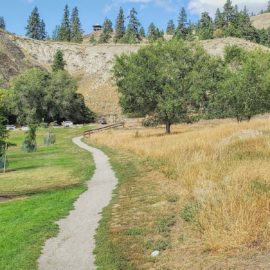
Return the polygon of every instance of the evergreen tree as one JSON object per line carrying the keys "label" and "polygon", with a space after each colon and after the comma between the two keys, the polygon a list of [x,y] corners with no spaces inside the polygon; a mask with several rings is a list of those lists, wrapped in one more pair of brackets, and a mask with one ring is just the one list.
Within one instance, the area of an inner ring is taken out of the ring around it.
{"label": "evergreen tree", "polygon": [[70,41],[71,39],[71,29],[69,15],[69,8],[67,4],[64,9],[64,13],[61,25],[59,31],[59,40],[62,41]]}
{"label": "evergreen tree", "polygon": [[44,21],[42,20],[41,19],[40,26],[40,40],[46,40],[48,36],[46,32],[46,26]]}
{"label": "evergreen tree", "polygon": [[213,26],[213,22],[208,12],[203,12],[201,16],[201,18],[199,22],[198,28],[198,32],[199,38],[204,40],[207,39],[212,39],[213,37],[214,28]]}
{"label": "evergreen tree", "polygon": [[218,8],[215,15],[215,21],[214,19],[215,27],[216,29],[220,29],[223,28],[224,24],[225,24],[224,19],[224,17],[219,8]]}
{"label": "evergreen tree", "polygon": [[178,38],[185,39],[187,35],[187,30],[186,26],[187,22],[187,14],[185,8],[183,7],[180,12],[178,21],[178,25],[175,35]]}
{"label": "evergreen tree", "polygon": [[111,37],[112,37],[113,29],[112,21],[106,18],[103,25],[103,29],[101,34],[100,36],[99,43],[108,43]]}
{"label": "evergreen tree", "polygon": [[127,30],[123,38],[123,40],[124,42],[132,44],[133,43],[138,43],[140,39],[139,30],[141,24],[140,23],[137,17],[137,11],[133,8],[132,8],[129,15],[129,24],[128,22]]}
{"label": "evergreen tree", "polygon": [[52,71],[55,72],[59,71],[60,70],[64,70],[64,68],[66,64],[64,60],[64,56],[62,51],[61,50],[57,50],[57,51],[54,56],[52,67]]}
{"label": "evergreen tree", "polygon": [[60,39],[59,34],[60,36],[60,26],[58,25],[57,24],[52,34],[52,40],[57,41]]}
{"label": "evergreen tree", "polygon": [[0,19],[0,29],[6,30],[4,29],[6,29],[6,25],[5,22],[4,17],[1,16]]}
{"label": "evergreen tree", "polygon": [[28,23],[26,29],[27,30],[26,35],[27,36],[30,38],[36,39],[38,40],[42,40],[46,38],[46,34],[45,25],[44,21],[40,19],[40,17],[37,6],[35,7],[32,12],[28,20]]}
{"label": "evergreen tree", "polygon": [[72,42],[81,43],[83,39],[83,33],[80,20],[79,17],[79,12],[77,7],[76,7],[72,10],[71,21],[71,40]]}
{"label": "evergreen tree", "polygon": [[270,1],[268,1],[267,8],[266,12],[270,12]]}
{"label": "evergreen tree", "polygon": [[148,36],[147,34],[149,41],[154,41],[158,39],[158,34],[157,29],[154,23],[151,23],[148,28]]}
{"label": "evergreen tree", "polygon": [[175,32],[175,25],[173,21],[174,20],[170,20],[167,25],[166,33],[169,35],[173,35]]}
{"label": "evergreen tree", "polygon": [[139,31],[139,34],[141,38],[145,38],[146,36],[145,30],[144,27],[141,27]]}
{"label": "evergreen tree", "polygon": [[118,42],[124,37],[125,33],[125,19],[124,12],[122,7],[120,7],[119,13],[117,17],[115,28],[115,42]]}
{"label": "evergreen tree", "polygon": [[237,12],[236,8],[232,5],[232,1],[231,0],[227,0],[227,1],[224,6],[224,10],[223,14],[225,23],[227,26],[230,24],[235,22],[235,20]]}

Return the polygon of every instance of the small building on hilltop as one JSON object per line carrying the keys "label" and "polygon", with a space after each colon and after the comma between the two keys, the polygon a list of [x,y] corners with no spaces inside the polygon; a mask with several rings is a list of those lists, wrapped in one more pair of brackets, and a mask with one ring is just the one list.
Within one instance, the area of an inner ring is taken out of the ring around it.
{"label": "small building on hilltop", "polygon": [[99,24],[95,24],[94,26],[93,24],[93,31],[96,32],[101,31],[103,27],[101,27],[103,26]]}

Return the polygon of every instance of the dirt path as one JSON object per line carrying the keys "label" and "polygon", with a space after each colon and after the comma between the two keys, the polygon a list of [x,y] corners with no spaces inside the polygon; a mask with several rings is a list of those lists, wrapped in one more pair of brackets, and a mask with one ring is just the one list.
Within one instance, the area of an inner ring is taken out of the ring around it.
{"label": "dirt path", "polygon": [[39,270],[95,270],[93,250],[95,246],[94,238],[98,223],[101,218],[100,212],[108,205],[111,199],[113,190],[117,184],[117,180],[108,160],[108,157],[101,151],[85,144],[81,141],[82,137],[73,138],[73,142],[80,147],[92,153],[96,167],[95,173],[92,179],[88,184],[88,190],[80,196],[74,205],[74,210],[70,212],[68,217],[57,222],[60,228],[60,231],[57,237],[47,240],[41,256],[39,259]]}

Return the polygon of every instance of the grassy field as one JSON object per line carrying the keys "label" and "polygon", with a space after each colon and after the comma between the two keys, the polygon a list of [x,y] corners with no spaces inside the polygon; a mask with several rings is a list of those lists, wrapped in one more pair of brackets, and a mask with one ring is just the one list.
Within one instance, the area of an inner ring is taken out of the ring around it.
{"label": "grassy field", "polygon": [[[131,160],[138,159],[141,165],[137,177],[129,177],[127,172],[123,177],[129,181],[120,185],[114,202],[104,215],[103,228],[100,238],[108,232],[109,241],[116,253],[112,256],[122,258],[130,265],[111,269],[267,269],[270,234],[270,165],[270,119],[256,119],[249,122],[238,123],[229,120],[208,122],[191,125],[175,125],[172,136],[163,136],[164,129],[120,130],[94,135],[88,142],[100,146],[104,145],[117,151],[111,154],[115,170],[124,172],[120,165],[130,159],[126,155],[133,156]],[[156,259],[152,259],[149,254],[156,249],[161,250],[161,255]],[[110,269],[105,267],[99,269]]]}
{"label": "grassy field", "polygon": [[23,269],[27,270],[37,269],[37,260],[40,254],[42,246],[47,238],[56,235],[58,229],[54,222],[67,215],[72,208],[73,203],[85,189],[85,182],[89,180],[94,170],[94,164],[89,153],[80,149],[72,143],[71,139],[76,136],[82,134],[83,128],[77,129],[55,129],[56,144],[52,146],[47,147],[43,145],[43,139],[48,130],[39,130],[37,138],[38,144],[38,151],[34,153],[26,153],[21,150],[21,146],[24,136],[22,132],[15,131],[10,133],[10,141],[18,145],[15,147],[11,147],[8,153],[9,165],[9,172],[5,174],[0,174],[0,196],[15,196],[13,200],[0,203],[0,269],[7,270]]}

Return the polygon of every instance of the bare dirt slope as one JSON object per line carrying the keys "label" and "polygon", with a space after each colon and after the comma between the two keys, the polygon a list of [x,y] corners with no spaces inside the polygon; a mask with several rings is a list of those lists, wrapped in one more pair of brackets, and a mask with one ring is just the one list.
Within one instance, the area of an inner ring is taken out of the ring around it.
{"label": "bare dirt slope", "polygon": [[[24,70],[32,66],[38,66],[49,69],[54,55],[57,49],[61,49],[64,53],[65,60],[67,64],[66,69],[78,79],[79,90],[85,97],[86,102],[89,107],[98,114],[120,114],[121,112],[118,102],[118,94],[114,85],[111,71],[115,56],[124,53],[129,53],[137,51],[139,47],[144,45],[119,45],[111,44],[94,46],[89,43],[77,44],[46,41],[38,41],[9,34],[0,30],[0,81],[2,77],[4,86],[10,79]],[[226,45],[232,44],[236,44],[244,48],[250,49],[258,47],[266,48],[241,39],[233,38],[223,38],[201,42],[208,52],[214,55],[222,55]]]}
{"label": "bare dirt slope", "polygon": [[270,26],[270,13],[263,13],[265,14],[261,14],[256,16],[251,17],[251,19],[253,26],[257,28],[258,29],[268,29]]}

